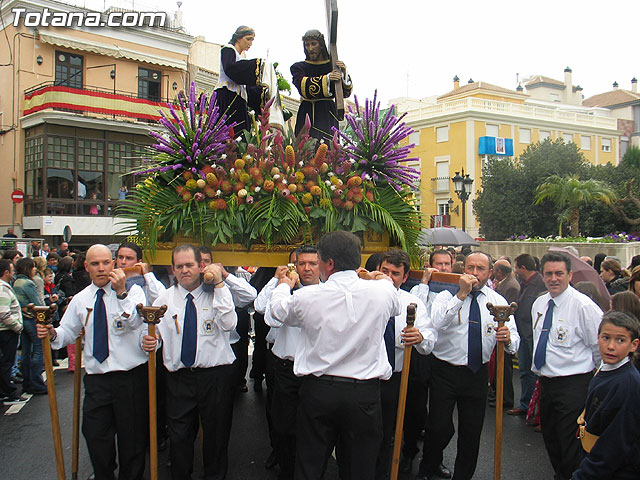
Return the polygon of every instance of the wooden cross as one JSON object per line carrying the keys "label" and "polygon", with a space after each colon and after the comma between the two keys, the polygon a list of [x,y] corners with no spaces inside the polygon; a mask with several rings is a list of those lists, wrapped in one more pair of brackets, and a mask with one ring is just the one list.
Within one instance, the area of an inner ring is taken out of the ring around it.
{"label": "wooden cross", "polygon": [[[332,70],[336,68],[336,61],[338,60],[337,47],[337,27],[338,15],[337,0],[325,0],[327,13],[327,19],[328,39],[329,43],[328,48],[332,64]],[[333,90],[335,93],[337,119],[340,121],[344,119],[344,99],[342,85],[342,80],[333,81]]]}

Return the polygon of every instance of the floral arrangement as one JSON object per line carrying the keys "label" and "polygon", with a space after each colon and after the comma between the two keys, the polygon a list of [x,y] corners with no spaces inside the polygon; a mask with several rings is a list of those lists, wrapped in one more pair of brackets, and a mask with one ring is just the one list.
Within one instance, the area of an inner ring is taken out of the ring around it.
{"label": "floral arrangement", "polygon": [[386,229],[394,243],[411,252],[416,250],[416,240],[421,228],[421,218],[412,201],[420,173],[407,165],[412,145],[399,145],[412,132],[391,109],[383,115],[375,96],[362,107],[358,104],[346,114],[348,131],[335,130],[332,140],[320,141],[309,136],[310,121],[297,137],[269,126],[269,103],[257,117],[252,114],[252,128],[238,136],[215,104],[215,94],[198,96],[192,83],[188,95],[179,92],[176,107],[170,104],[170,115],[161,117],[162,133],[149,132],[156,142],[143,160],[143,167],[132,173],[146,176],[137,185],[132,197],[122,201],[118,212],[125,225],[123,231],[139,230],[144,247],[154,249],[158,241],[168,240],[176,234],[196,237],[202,244],[239,243],[248,248],[254,243],[279,244],[316,241],[319,234],[338,229],[359,232],[371,229],[381,234]]}
{"label": "floral arrangement", "polygon": [[559,236],[539,237],[538,236],[530,237],[523,235],[513,235],[506,240],[513,241],[538,242],[557,242],[590,243],[623,243],[636,242],[640,241],[640,235],[631,233],[621,232],[619,233],[610,233],[602,237],[563,237]]}

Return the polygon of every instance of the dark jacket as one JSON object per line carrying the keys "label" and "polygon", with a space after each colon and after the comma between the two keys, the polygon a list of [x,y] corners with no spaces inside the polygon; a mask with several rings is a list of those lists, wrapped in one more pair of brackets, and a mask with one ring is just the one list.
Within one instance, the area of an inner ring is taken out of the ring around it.
{"label": "dark jacket", "polygon": [[515,313],[515,318],[518,331],[521,339],[533,339],[533,325],[531,313],[533,303],[538,297],[546,291],[546,287],[540,274],[537,271],[526,283],[521,281],[521,287],[520,294],[517,301],[518,307]]}

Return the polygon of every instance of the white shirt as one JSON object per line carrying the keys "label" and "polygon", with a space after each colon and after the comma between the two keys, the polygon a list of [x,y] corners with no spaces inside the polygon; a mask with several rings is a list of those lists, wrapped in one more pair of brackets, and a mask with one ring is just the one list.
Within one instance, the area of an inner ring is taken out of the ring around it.
{"label": "white shirt", "polygon": [[[463,301],[448,291],[443,291],[438,294],[432,306],[431,319],[433,324],[438,330],[438,337],[433,352],[434,356],[441,360],[457,366],[468,366],[468,343],[469,313],[472,297],[470,293]],[[481,319],[482,349],[482,363],[488,363],[496,343],[495,329],[497,324],[487,308],[487,302],[496,305],[508,305],[503,297],[485,285],[480,290],[481,294],[477,298]],[[506,352],[514,354],[518,351],[520,340],[513,315],[505,324],[510,330],[510,345],[505,347]]]}
{"label": "white shirt", "polygon": [[[601,360],[597,338],[598,334],[597,330],[602,318],[602,310],[588,297],[569,286],[564,292],[553,298],[555,305],[553,312],[553,317],[546,348],[545,364],[538,370],[532,362],[532,371],[537,375],[547,377],[555,377],[582,374],[592,371],[599,365]],[[548,306],[548,302],[552,298],[548,292],[537,298],[532,307],[533,334],[534,340],[534,357],[540,336]]]}
{"label": "white shirt", "polygon": [[229,337],[228,332],[234,329],[237,323],[237,317],[231,293],[228,287],[217,288],[212,292],[204,292],[201,285],[191,292],[179,285],[169,288],[154,301],[154,306],[168,305],[168,309],[157,326],[157,330],[163,343],[163,357],[165,366],[171,373],[185,367],[181,361],[182,343],[184,328],[184,318],[187,294],[191,293],[197,312],[197,341],[195,362],[191,367],[198,368],[208,368],[232,363],[235,357],[229,343]]}
{"label": "white shirt", "polygon": [[413,346],[418,352],[424,355],[431,353],[437,339],[437,331],[433,326],[427,314],[427,310],[423,302],[416,296],[399,288],[398,293],[402,314],[395,316],[395,365],[394,372],[402,372],[405,346],[401,339],[402,331],[407,325],[406,318],[408,305],[412,303],[417,303],[415,325],[423,336],[423,341]]}
{"label": "white shirt", "polygon": [[279,280],[274,277],[275,283],[270,281],[261,293],[268,289],[266,296],[268,296],[266,304],[266,309],[264,314],[265,322],[272,330],[276,330],[277,333],[272,350],[273,354],[282,359],[295,361],[295,353],[297,349],[301,333],[300,327],[296,326],[287,326],[275,319],[271,316],[270,305],[268,301]]}
{"label": "white shirt", "polygon": [[602,363],[599,369],[599,371],[612,371],[617,369],[621,367],[630,361],[629,357],[626,357],[619,361],[614,364],[612,364]]}
{"label": "white shirt", "polygon": [[368,281],[359,278],[354,270],[334,272],[325,283],[305,287],[290,294],[289,286],[285,284],[278,285],[271,294],[270,307],[271,315],[277,320],[290,326],[301,326],[301,335],[295,355],[294,372],[297,376],[312,375],[332,375],[362,380],[378,378],[388,380],[392,372],[387,357],[383,335],[390,317],[401,314],[397,290],[392,283],[386,280]]}
{"label": "white shirt", "polygon": [[147,272],[149,273],[144,274],[145,284],[143,288],[147,301],[147,305],[152,305],[161,293],[163,293],[167,288],[156,277],[152,272]]}
{"label": "white shirt", "polygon": [[256,289],[246,280],[244,278],[240,278],[232,274],[228,274],[224,281],[226,285],[230,289],[233,299],[233,301],[236,307],[241,308],[251,304],[256,299],[257,293]]}
{"label": "white shirt", "polygon": [[[94,319],[95,312],[94,307],[99,287],[92,283],[73,297],[67,308],[59,326],[56,330],[57,338],[51,342],[52,349],[59,349],[66,345],[73,343],[81,333],[84,326],[85,331],[83,347],[85,368],[88,374],[100,374],[115,371],[128,371],[148,361],[147,355],[141,348],[141,336],[147,331],[136,310],[136,304],[145,303],[144,293],[138,285],[133,285],[130,289],[126,298],[122,300],[118,299],[115,292],[108,283],[104,288],[103,300],[106,308],[108,335],[109,355],[102,363],[98,362],[93,355]],[[90,314],[88,308],[92,309]]]}
{"label": "white shirt", "polygon": [[[279,280],[273,276],[259,293],[254,301],[254,309],[259,313],[265,315],[266,308],[270,299],[271,293],[276,286]],[[280,329],[271,327],[265,338],[267,343],[275,344]]]}
{"label": "white shirt", "polygon": [[431,317],[431,311],[433,303],[438,294],[435,292],[431,292],[428,284],[421,283],[414,286],[409,292],[419,298],[425,305],[427,309],[427,315]]}
{"label": "white shirt", "polygon": [[[254,301],[257,295],[256,289],[248,282],[245,279],[239,278],[232,274],[228,274],[227,278],[224,280],[225,284],[230,290],[233,300],[235,306],[239,308],[245,307]],[[240,336],[234,328],[229,334],[230,343],[232,344],[236,343],[240,340]]]}

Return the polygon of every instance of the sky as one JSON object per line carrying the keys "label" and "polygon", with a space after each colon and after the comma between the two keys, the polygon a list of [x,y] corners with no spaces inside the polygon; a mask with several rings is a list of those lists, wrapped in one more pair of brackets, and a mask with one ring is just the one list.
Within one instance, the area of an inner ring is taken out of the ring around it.
{"label": "sky", "polygon": [[[418,98],[444,94],[453,88],[452,78],[457,75],[463,85],[470,79],[515,89],[519,78],[540,74],[563,81],[565,66],[573,70],[573,84],[582,86],[585,98],[611,89],[614,81],[630,91],[632,77],[640,78],[639,46],[637,22],[640,5],[639,0],[617,0],[606,2],[599,0],[540,0],[536,1],[498,0],[473,1],[385,0],[337,0],[339,12],[338,27],[338,56],[346,64],[353,79],[356,96],[371,98],[375,90],[384,103],[393,98],[408,96]],[[238,25],[248,25],[256,30],[256,39],[248,54],[249,58],[259,57],[280,63],[279,69],[290,81],[289,65],[304,58],[301,39],[305,31],[316,28],[326,34],[325,0],[251,0],[231,1],[209,0],[182,0],[183,23],[190,35],[202,35],[210,42],[227,43]],[[176,11],[176,2],[167,0],[133,1],[137,11],[153,5],[170,12]],[[99,5],[110,4],[109,0],[98,0]]]}

